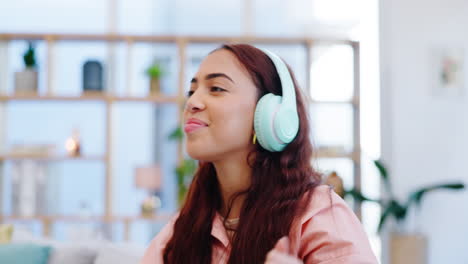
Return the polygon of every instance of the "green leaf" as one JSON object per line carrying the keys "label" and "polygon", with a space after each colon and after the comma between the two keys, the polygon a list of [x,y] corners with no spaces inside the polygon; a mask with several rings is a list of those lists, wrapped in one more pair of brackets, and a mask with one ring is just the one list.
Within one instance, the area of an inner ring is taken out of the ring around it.
{"label": "green leaf", "polygon": [[399,221],[403,220],[406,216],[407,211],[407,207],[404,206],[399,204],[396,200],[391,200],[385,208],[382,214],[379,222],[378,231],[379,232],[381,231],[385,222],[388,217],[392,216],[398,221]]}
{"label": "green leaf", "polygon": [[191,180],[195,172],[197,165],[195,160],[189,159],[185,159],[175,170],[175,172],[177,176],[177,180],[178,184],[185,184]]}
{"label": "green leaf", "polygon": [[28,49],[23,56],[23,59],[26,67],[28,68],[32,68],[36,67],[35,52],[35,50],[32,42],[29,42],[28,45]]}
{"label": "green leaf", "polygon": [[186,159],[183,161],[184,175],[185,176],[192,176],[195,170],[196,166],[195,161],[190,159]]}
{"label": "green leaf", "polygon": [[385,166],[382,161],[378,160],[374,160],[374,163],[378,170],[382,179],[386,189],[390,196],[393,196],[393,194],[390,181],[389,179],[388,172]]}
{"label": "green leaf", "polygon": [[382,178],[386,181],[388,181],[388,175],[387,170],[383,164],[380,160],[374,160],[374,163],[376,167],[377,167]]}
{"label": "green leaf", "polygon": [[442,189],[448,189],[457,190],[464,189],[465,185],[462,183],[449,183],[445,184],[441,184],[433,185],[426,187],[420,189],[410,194],[408,201],[408,207],[411,203],[415,203],[417,207],[418,206],[419,206],[424,195],[429,192]]}
{"label": "green leaf", "polygon": [[349,195],[350,196],[356,201],[360,202],[367,201],[379,203],[381,202],[378,200],[369,198],[363,195],[360,191],[355,188],[353,188],[353,189],[345,191],[345,196]]}
{"label": "green leaf", "polygon": [[407,210],[407,206],[404,206],[399,203],[395,200],[392,200],[391,202],[393,209],[392,213],[393,213],[395,218],[399,221],[404,219],[406,216]]}
{"label": "green leaf", "polygon": [[178,196],[179,206],[181,205],[182,201],[183,201],[191,181],[192,181],[195,171],[197,167],[197,162],[194,160],[190,159],[186,159],[182,161],[182,163],[176,169],[177,180],[178,192]]}
{"label": "green leaf", "polygon": [[163,71],[162,66],[158,63],[157,62],[153,64],[146,70],[146,74],[150,77],[153,78],[159,78],[163,75]]}
{"label": "green leaf", "polygon": [[179,126],[177,127],[173,130],[169,136],[169,139],[172,140],[176,140],[181,141],[183,138],[183,134],[184,136],[181,126]]}
{"label": "green leaf", "polygon": [[378,232],[382,232],[381,231],[387,218],[390,214],[391,208],[392,207],[388,206],[384,209],[383,207],[382,209],[383,211],[381,217],[379,221],[378,230]]}
{"label": "green leaf", "polygon": [[184,169],[183,165],[176,167],[175,170],[176,175],[179,177],[179,176],[182,177],[184,176]]}

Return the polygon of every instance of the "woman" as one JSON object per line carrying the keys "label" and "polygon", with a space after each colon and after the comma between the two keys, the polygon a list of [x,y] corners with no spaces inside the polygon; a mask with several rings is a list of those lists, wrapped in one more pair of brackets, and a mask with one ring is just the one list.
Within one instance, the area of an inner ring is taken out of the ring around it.
{"label": "woman", "polygon": [[153,240],[143,258],[142,264],[169,263],[326,263],[377,263],[365,234],[357,218],[341,199],[327,186],[320,186],[321,177],[311,166],[312,148],[309,138],[309,125],[305,102],[290,70],[275,54],[245,44],[225,45],[206,56],[192,81],[184,114],[187,153],[200,163],[189,190],[186,201],[180,212]]}

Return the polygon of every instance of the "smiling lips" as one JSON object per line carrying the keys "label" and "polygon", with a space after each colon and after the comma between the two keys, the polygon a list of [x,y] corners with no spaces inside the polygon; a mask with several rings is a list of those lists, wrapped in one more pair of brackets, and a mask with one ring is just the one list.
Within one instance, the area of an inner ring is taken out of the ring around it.
{"label": "smiling lips", "polygon": [[191,118],[185,123],[184,130],[186,133],[190,133],[195,131],[201,128],[209,126],[206,123],[198,119],[194,118]]}

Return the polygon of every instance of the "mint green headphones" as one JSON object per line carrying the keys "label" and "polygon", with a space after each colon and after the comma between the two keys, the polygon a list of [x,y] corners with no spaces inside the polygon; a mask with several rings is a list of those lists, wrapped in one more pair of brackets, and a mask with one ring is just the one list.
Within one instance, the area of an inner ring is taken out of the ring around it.
{"label": "mint green headphones", "polygon": [[265,49],[261,49],[273,62],[280,78],[282,90],[282,96],[276,95],[269,93],[261,97],[256,106],[254,118],[254,128],[258,141],[262,147],[271,152],[281,152],[296,136],[299,129],[299,121],[296,104],[296,98],[294,84],[286,64],[275,54]]}

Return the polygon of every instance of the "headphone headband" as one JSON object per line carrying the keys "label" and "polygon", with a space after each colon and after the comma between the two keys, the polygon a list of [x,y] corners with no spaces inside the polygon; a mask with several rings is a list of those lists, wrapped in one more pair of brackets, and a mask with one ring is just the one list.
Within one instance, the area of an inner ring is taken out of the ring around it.
{"label": "headphone headband", "polygon": [[289,105],[295,109],[296,109],[296,97],[294,88],[294,84],[292,79],[288,68],[282,59],[274,53],[266,49],[261,49],[272,61],[280,78],[282,90],[282,103]]}

